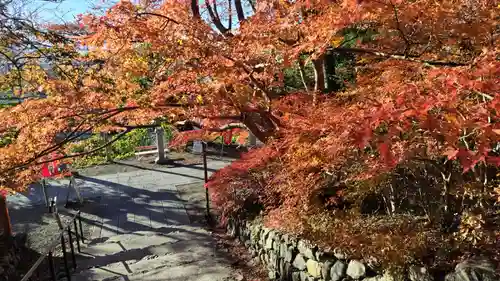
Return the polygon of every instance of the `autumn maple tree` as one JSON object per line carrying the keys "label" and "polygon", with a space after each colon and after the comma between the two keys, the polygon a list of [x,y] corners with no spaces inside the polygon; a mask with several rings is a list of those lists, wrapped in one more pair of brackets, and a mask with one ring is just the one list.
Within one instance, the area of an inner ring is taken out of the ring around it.
{"label": "autumn maple tree", "polygon": [[[67,63],[57,62],[55,73],[49,76],[39,69],[29,75],[42,75],[36,82],[47,95],[47,99],[29,100],[17,106],[0,110],[0,132],[3,138],[12,133],[13,139],[0,148],[0,184],[4,189],[19,191],[39,177],[37,167],[45,161],[41,158],[64,147],[84,132],[119,131],[112,141],[133,129],[151,125],[152,120],[162,117],[173,123],[182,120],[191,120],[200,124],[203,130],[178,136],[177,142],[197,138],[212,139],[214,131],[237,128],[248,130],[265,144],[214,175],[210,183],[215,203],[221,203],[224,216],[236,215],[250,201],[264,205],[269,223],[303,232],[312,227],[307,218],[361,200],[360,193],[381,187],[396,170],[409,167],[439,175],[433,183],[439,191],[438,209],[423,207],[431,223],[456,211],[465,212],[469,205],[485,206],[499,197],[495,172],[499,164],[498,143],[500,132],[498,121],[500,83],[499,40],[498,27],[500,7],[491,0],[403,1],[399,0],[361,1],[224,1],[208,0],[201,4],[197,1],[121,1],[101,15],[81,14],[74,25],[54,25],[49,29],[69,40],[52,45],[70,51],[85,48],[85,52],[73,53]],[[387,215],[398,214],[397,197],[402,194],[391,184],[382,197]],[[67,133],[61,138],[54,137],[61,132]],[[63,158],[79,157],[68,153]]]}

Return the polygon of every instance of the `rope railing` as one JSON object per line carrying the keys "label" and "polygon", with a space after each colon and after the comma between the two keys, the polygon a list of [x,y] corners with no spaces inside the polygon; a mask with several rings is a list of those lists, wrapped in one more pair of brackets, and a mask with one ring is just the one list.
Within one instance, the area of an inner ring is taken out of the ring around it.
{"label": "rope railing", "polygon": [[68,260],[68,255],[66,245],[66,240],[64,236],[65,232],[68,234],[68,243],[70,247],[71,259],[73,271],[77,268],[73,237],[75,235],[78,252],[81,252],[80,242],[84,243],[84,238],[81,217],[81,212],[77,211],[68,223],[60,229],[60,232],[56,238],[46,249],[26,273],[20,281],[24,281],[41,280],[40,271],[47,272],[41,268],[43,263],[47,258],[48,262],[48,270],[50,274],[50,280],[54,281],[58,280],[54,260],[54,255],[55,249],[60,243],[62,250],[64,265],[64,274],[67,281],[71,281],[71,271]]}

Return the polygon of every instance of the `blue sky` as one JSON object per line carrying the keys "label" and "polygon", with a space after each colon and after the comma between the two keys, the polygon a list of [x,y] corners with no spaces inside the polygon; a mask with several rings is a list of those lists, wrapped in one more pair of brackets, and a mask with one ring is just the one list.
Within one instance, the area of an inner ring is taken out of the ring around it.
{"label": "blue sky", "polygon": [[33,7],[37,12],[39,17],[44,21],[49,22],[62,22],[73,21],[77,15],[81,13],[92,12],[94,7],[98,6],[103,7],[109,7],[114,1],[107,0],[104,4],[99,0],[66,0],[59,3],[52,3],[41,0],[35,0]]}
{"label": "blue sky", "polygon": [[[44,22],[56,22],[58,23],[74,21],[76,15],[83,13],[90,12],[96,13],[93,9],[97,6],[102,7],[109,7],[118,2],[118,0],[96,0],[65,0],[60,3],[52,3],[41,0],[31,0],[35,3],[31,8],[37,11],[38,17]],[[245,0],[243,8],[246,15],[252,14],[252,11]],[[235,14],[234,16],[233,23],[233,28],[238,26]],[[223,20],[223,24],[227,26],[227,20]],[[205,0],[197,0],[202,4]],[[203,17],[208,17],[208,14],[204,13]]]}

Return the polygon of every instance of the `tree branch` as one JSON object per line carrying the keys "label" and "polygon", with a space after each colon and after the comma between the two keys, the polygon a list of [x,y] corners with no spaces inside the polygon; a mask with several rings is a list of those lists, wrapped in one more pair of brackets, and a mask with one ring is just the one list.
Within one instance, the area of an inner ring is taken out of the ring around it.
{"label": "tree branch", "polygon": [[191,8],[193,15],[194,18],[200,20],[201,20],[200,10],[199,7],[198,0],[191,0]]}
{"label": "tree branch", "polygon": [[[0,172],[0,174],[5,173],[32,165],[35,165],[32,163],[41,157],[45,156],[59,149],[64,145],[78,138],[91,131],[92,128],[87,129],[80,133],[75,136],[76,131],[84,124],[81,124],[75,128],[68,136],[66,136],[64,140],[53,145],[39,152],[33,157],[27,160],[23,163],[10,168],[4,170]],[[116,112],[94,122],[98,123],[108,119],[122,112]]]}
{"label": "tree branch", "polygon": [[243,10],[241,0],[234,0],[235,4],[236,12],[237,12],[238,20],[239,20],[241,24],[241,22],[245,21],[244,11]]}
{"label": "tree branch", "polygon": [[401,36],[406,44],[404,54],[407,55],[408,53],[408,49],[410,48],[411,44],[406,35],[402,29],[399,19],[399,16],[398,9],[395,4],[392,3],[392,1],[391,1],[391,5],[393,9],[396,23],[396,27]]}
{"label": "tree branch", "polygon": [[254,3],[253,4],[252,0],[248,0],[249,3],[254,13],[256,12],[256,9]]}
{"label": "tree branch", "polygon": [[151,12],[141,12],[136,14],[138,15],[136,16],[148,15],[160,17],[165,19],[171,22],[173,22],[180,25],[181,24],[180,22],[165,15],[160,14]]}
{"label": "tree branch", "polygon": [[[110,141],[96,148],[86,152],[79,153],[67,155],[62,156],[51,159],[33,163],[32,165],[39,165],[65,159],[74,158],[94,153],[105,148],[110,145],[114,143],[131,131],[132,130],[126,130],[118,135]],[[17,168],[22,168],[27,167],[25,166],[23,167],[19,167]]]}
{"label": "tree branch", "polygon": [[358,48],[353,48],[339,47],[330,49],[331,51],[336,52],[345,52],[360,53],[369,54],[390,59],[406,60],[409,61],[429,64],[429,65],[458,67],[459,66],[466,66],[470,64],[450,61],[445,61],[423,60],[416,58],[398,54],[391,54],[378,51],[374,50]]}
{"label": "tree branch", "polygon": [[220,18],[217,7],[217,0],[213,0],[213,5],[214,5],[213,9],[216,17],[219,21],[220,19]]}
{"label": "tree branch", "polygon": [[[222,34],[232,36],[228,34],[228,32],[229,30],[223,25],[218,17],[214,12],[208,0],[205,0],[206,6],[207,6],[207,10],[209,14],[212,21],[212,22],[215,26]],[[214,0],[214,4],[215,2],[215,0]]]}
{"label": "tree branch", "polygon": [[307,85],[305,77],[304,62],[303,60],[299,58],[298,61],[299,66],[299,70],[301,78],[304,88],[306,92],[309,92],[309,89]]}
{"label": "tree branch", "polygon": [[228,29],[231,30],[232,28],[232,0],[228,0]]}
{"label": "tree branch", "polygon": [[129,125],[118,123],[113,122],[112,125],[124,128],[127,130],[141,129],[152,128],[157,128],[158,126],[157,124],[139,125]]}

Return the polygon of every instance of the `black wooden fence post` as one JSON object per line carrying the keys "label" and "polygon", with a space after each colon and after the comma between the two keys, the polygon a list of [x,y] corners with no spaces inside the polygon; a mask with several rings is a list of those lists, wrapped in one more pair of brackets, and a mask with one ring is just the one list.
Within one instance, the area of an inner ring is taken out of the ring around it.
{"label": "black wooden fence post", "polygon": [[208,181],[207,159],[206,154],[206,142],[202,142],[202,153],[203,157],[204,175],[205,188],[206,202],[206,207],[207,217],[210,221],[211,218],[210,211],[209,192],[208,189],[206,185]]}

